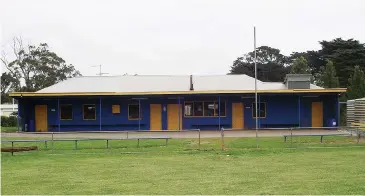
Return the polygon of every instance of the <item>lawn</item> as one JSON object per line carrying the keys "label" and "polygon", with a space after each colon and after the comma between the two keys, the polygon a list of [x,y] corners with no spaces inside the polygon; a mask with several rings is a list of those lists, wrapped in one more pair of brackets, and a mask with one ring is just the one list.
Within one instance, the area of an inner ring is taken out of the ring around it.
{"label": "lawn", "polygon": [[[202,139],[201,150],[197,150],[197,139],[174,139],[170,141],[168,146],[161,146],[165,141],[143,141],[140,148],[136,147],[136,141],[111,141],[109,150],[105,149],[105,142],[100,141],[86,142],[80,142],[78,151],[73,150],[74,146],[72,142],[55,143],[53,152],[45,148],[43,143],[39,144],[41,150],[32,152],[16,153],[14,157],[7,153],[2,153],[2,194],[30,194],[34,195],[47,194],[128,194],[132,195],[145,194],[206,194],[329,194],[363,194],[365,190],[364,182],[365,176],[365,141],[356,144],[354,137],[345,137],[339,136],[325,138],[324,144],[319,143],[319,138],[296,138],[291,142],[284,144],[282,138],[259,138],[260,149],[256,149],[255,138],[235,138],[225,139],[226,151],[220,151],[220,139]],[[16,146],[33,145],[38,144],[16,144]],[[2,147],[10,145],[2,143]]]}
{"label": "lawn", "polygon": [[19,129],[16,127],[0,127],[2,133],[3,132],[15,132]]}

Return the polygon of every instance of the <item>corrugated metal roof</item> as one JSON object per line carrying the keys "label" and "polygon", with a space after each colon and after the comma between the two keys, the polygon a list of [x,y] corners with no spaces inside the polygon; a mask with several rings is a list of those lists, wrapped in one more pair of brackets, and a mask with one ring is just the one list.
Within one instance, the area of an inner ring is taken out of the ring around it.
{"label": "corrugated metal roof", "polygon": [[[127,75],[125,76],[84,76],[71,78],[36,92],[39,93],[65,93],[63,92],[73,93],[80,92],[84,93],[89,92],[155,92],[178,91],[189,91],[190,87],[190,75],[139,75],[133,76]],[[198,76],[194,75],[193,78],[194,91],[202,91],[237,90],[254,90],[255,86],[255,79],[246,75],[202,75]],[[284,83],[276,82],[263,82],[258,80],[257,82],[258,90],[282,90],[287,89]],[[322,89],[322,88],[311,84],[311,89]]]}

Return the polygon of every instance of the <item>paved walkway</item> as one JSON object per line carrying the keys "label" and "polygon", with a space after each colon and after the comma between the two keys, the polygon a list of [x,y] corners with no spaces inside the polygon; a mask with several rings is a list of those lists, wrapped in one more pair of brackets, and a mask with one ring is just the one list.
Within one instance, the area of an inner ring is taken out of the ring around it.
{"label": "paved walkway", "polygon": [[[74,138],[93,138],[114,139],[137,138],[160,137],[183,138],[198,138],[200,132],[196,131],[174,131],[142,132],[135,132],[137,131],[130,132],[123,131],[119,132],[59,132],[54,132],[53,137],[58,139],[65,138],[69,139]],[[39,133],[31,133],[1,133],[1,137],[16,137],[39,138],[51,138],[53,134],[49,132]],[[258,137],[279,137],[291,133],[291,130],[258,130]],[[293,130],[292,135],[311,134],[313,135],[318,134],[336,134],[345,133],[340,131],[334,130]],[[225,131],[224,134],[225,137],[256,137],[256,131],[248,130],[234,131]],[[221,131],[200,131],[201,138],[216,138],[221,137]]]}

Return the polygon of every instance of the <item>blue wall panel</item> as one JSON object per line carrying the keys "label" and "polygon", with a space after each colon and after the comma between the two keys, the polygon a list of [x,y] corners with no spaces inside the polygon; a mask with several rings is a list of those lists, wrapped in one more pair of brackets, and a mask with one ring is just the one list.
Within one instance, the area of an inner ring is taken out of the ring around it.
{"label": "blue wall panel", "polygon": [[[323,101],[323,116],[324,120],[323,125],[328,126],[328,120],[332,118],[337,119],[337,94],[316,96],[301,95],[295,94],[278,94],[276,95],[270,94],[260,95],[260,101],[266,103],[266,118],[259,118],[259,127],[290,127],[294,126],[311,127],[311,105],[313,101]],[[138,130],[140,125],[140,130],[148,130],[150,126],[150,104],[162,104],[162,129],[167,130],[167,104],[178,104],[177,96],[173,97],[162,97],[150,97],[146,100],[141,100],[142,120],[128,120],[128,104],[138,104],[138,100],[134,100],[124,97],[102,97],[101,112],[101,130]],[[100,109],[100,102],[99,97],[91,97],[89,98],[60,98],[60,104],[72,104],[73,108],[73,120],[60,120],[60,127],[61,131],[100,130],[100,119],[99,115]],[[19,113],[22,119],[22,130],[24,130],[24,124],[30,125],[32,120],[34,123],[34,106],[37,104],[46,104],[48,109],[48,119],[49,131],[58,131],[59,115],[57,98],[21,98],[19,101]],[[214,130],[219,129],[219,117],[184,117],[184,101],[218,101],[218,95],[208,96],[190,95],[186,95],[181,97],[182,110],[181,111],[183,129],[197,129],[195,128]],[[253,94],[250,98],[242,98],[241,95],[221,95],[221,102],[226,102],[226,116],[220,118],[221,127],[228,128],[232,127],[232,103],[244,103],[244,124],[246,129],[250,129],[255,128],[255,120],[252,116],[252,105],[254,102]],[[82,113],[82,104],[95,104],[96,108],[96,120],[83,120]],[[112,105],[120,105],[120,114],[112,114]],[[28,127],[28,131],[34,131],[34,127]],[[300,97],[300,110],[299,107],[299,95]]]}

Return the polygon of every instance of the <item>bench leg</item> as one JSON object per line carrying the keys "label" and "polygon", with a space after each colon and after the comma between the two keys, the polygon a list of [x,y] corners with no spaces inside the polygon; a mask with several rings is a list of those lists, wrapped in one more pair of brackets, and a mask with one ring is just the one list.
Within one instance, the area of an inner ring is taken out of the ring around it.
{"label": "bench leg", "polygon": [[13,150],[14,142],[10,142],[12,143],[12,153],[11,151],[12,157],[14,153]]}
{"label": "bench leg", "polygon": [[321,143],[323,143],[323,136],[321,136]]}
{"label": "bench leg", "polygon": [[139,139],[137,139],[137,148],[139,148]]}
{"label": "bench leg", "polygon": [[284,137],[284,141],[286,144],[286,141],[287,137],[285,135]]}
{"label": "bench leg", "polygon": [[106,140],[106,148],[109,149],[109,140]]}

